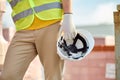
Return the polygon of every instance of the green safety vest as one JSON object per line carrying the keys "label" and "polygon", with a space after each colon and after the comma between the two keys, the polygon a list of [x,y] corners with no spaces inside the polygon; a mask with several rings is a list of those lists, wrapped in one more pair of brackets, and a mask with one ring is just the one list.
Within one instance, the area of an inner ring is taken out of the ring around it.
{"label": "green safety vest", "polygon": [[39,19],[44,20],[48,20],[61,19],[62,17],[63,12],[62,7],[61,0],[8,0],[8,1],[10,4],[13,10],[12,14],[13,20],[16,26],[16,29],[19,30],[27,28],[31,25],[34,19],[34,15],[36,15]]}

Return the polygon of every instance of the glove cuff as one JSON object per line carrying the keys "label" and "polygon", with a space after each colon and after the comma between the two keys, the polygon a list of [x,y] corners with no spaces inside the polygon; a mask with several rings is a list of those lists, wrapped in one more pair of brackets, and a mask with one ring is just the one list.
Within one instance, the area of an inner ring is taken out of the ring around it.
{"label": "glove cuff", "polygon": [[64,14],[64,20],[66,20],[71,21],[72,19],[72,14]]}

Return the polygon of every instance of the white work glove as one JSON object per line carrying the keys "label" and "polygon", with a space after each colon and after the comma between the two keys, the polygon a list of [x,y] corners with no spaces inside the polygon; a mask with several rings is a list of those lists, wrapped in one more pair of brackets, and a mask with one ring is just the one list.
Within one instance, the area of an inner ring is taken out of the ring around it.
{"label": "white work glove", "polygon": [[63,20],[61,26],[59,33],[60,36],[63,31],[63,36],[65,39],[66,40],[72,39],[75,38],[75,37],[77,33],[75,26],[73,23],[72,16],[72,14],[64,14]]}

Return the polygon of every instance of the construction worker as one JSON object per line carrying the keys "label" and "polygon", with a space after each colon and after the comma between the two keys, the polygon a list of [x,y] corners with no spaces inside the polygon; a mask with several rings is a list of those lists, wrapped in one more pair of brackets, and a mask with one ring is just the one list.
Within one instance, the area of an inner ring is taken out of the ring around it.
{"label": "construction worker", "polygon": [[[72,0],[8,0],[13,10],[12,14],[13,20],[16,26],[16,32],[7,51],[5,60],[2,73],[1,72],[0,80],[23,80],[23,77],[31,61],[38,55],[44,69],[45,79],[46,80],[62,80],[62,76],[64,64],[64,60],[61,60],[59,56],[57,54],[56,45],[58,33],[60,28],[64,32],[66,39],[69,39],[75,36],[76,35],[76,31],[71,21],[72,11]],[[0,2],[3,4],[1,5],[5,4],[5,0],[0,0]],[[60,27],[61,20],[62,21],[63,21],[61,25]],[[0,12],[3,12],[1,9]]]}

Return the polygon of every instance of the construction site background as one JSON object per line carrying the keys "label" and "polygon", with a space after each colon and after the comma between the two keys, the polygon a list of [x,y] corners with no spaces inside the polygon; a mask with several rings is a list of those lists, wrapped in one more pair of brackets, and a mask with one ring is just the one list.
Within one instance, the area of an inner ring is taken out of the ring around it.
{"label": "construction site background", "polygon": [[[89,31],[93,34],[95,41],[95,46],[92,52],[84,59],[80,61],[73,62],[69,61],[65,61],[65,69],[64,74],[63,76],[64,80],[115,80],[115,51],[114,46],[115,48],[114,30],[114,25],[103,25],[105,26],[97,25],[88,25],[80,28],[85,29]],[[24,77],[24,80],[41,80],[43,77],[43,73],[42,75],[43,69],[41,65],[38,57],[36,57],[31,63]],[[3,24],[0,25],[1,26],[3,26],[3,35],[6,41],[8,41],[8,43],[6,48],[6,50],[15,32],[15,26],[10,26],[14,24],[13,23],[10,25]],[[2,70],[3,62],[1,62],[0,65],[0,70]],[[0,56],[5,56],[5,53],[1,53],[0,51]],[[80,29],[78,25],[77,27],[78,31]],[[94,26],[92,27],[88,28],[90,27],[88,26]],[[0,62],[1,60],[3,58],[0,58]],[[2,46],[1,44],[0,47]],[[99,26],[101,27],[98,27]],[[104,32],[101,32],[102,31]]]}

